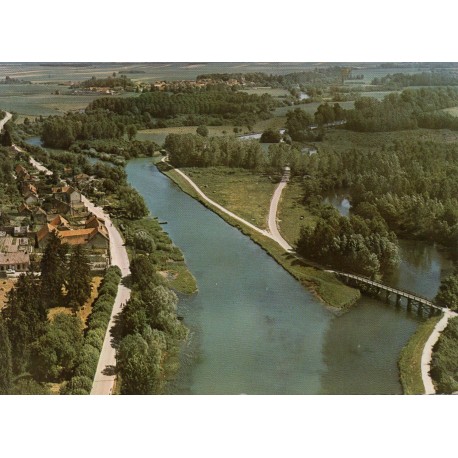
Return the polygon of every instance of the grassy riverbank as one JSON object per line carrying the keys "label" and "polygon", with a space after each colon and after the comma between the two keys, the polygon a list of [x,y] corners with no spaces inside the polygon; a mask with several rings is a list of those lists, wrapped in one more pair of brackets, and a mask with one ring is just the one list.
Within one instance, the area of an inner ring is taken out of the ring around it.
{"label": "grassy riverbank", "polygon": [[[156,218],[146,217],[136,220],[117,220],[116,222],[122,233],[124,238],[127,239],[135,234],[146,234],[154,240],[155,248],[153,255],[156,266],[157,272],[166,279],[168,286],[178,292],[186,294],[194,294],[197,290],[197,284],[194,277],[187,267],[181,250],[175,245],[159,223]],[[141,250],[137,249],[131,244],[127,243],[128,254],[130,258],[136,254],[142,254]]]}
{"label": "grassy riverbank", "polygon": [[272,256],[279,264],[319,298],[328,305],[339,310],[343,310],[354,304],[360,297],[360,292],[341,283],[337,280],[333,274],[317,269],[307,264],[293,254],[285,251],[273,240],[249,228],[235,220],[226,214],[213,207],[205,201],[201,199],[187,181],[166,164],[162,163],[157,167],[178,185],[182,190],[198,200],[205,206],[213,211],[230,224],[239,229]]}
{"label": "grassy riverbank", "polygon": [[267,223],[270,201],[277,184],[264,174],[254,172],[244,169],[240,169],[225,167],[212,167],[210,168],[182,168],[181,170],[193,180],[207,195],[232,212],[253,224],[262,229],[267,229]]}
{"label": "grassy riverbank", "polygon": [[400,373],[400,379],[404,394],[424,394],[424,387],[421,374],[421,358],[424,346],[441,316],[430,318],[423,323],[419,325],[416,331],[411,337],[406,345],[401,352],[400,357],[398,361],[398,365]]}

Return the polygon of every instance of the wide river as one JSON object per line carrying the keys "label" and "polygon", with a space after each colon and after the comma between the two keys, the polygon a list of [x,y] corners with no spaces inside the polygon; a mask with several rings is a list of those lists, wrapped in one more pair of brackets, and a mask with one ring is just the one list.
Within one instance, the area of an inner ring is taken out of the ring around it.
{"label": "wide river", "polygon": [[[420,318],[401,309],[365,297],[349,312],[337,318],[258,246],[247,237],[183,192],[172,182],[157,170],[149,158],[129,161],[126,168],[129,182],[142,194],[152,214],[168,222],[165,228],[175,243],[182,249],[189,267],[197,279],[199,292],[193,296],[180,298],[180,312],[191,331],[191,338],[181,351],[181,367],[176,378],[168,385],[171,394],[401,394],[397,364],[400,351],[417,327]],[[440,275],[428,278],[430,290],[437,290]]]}

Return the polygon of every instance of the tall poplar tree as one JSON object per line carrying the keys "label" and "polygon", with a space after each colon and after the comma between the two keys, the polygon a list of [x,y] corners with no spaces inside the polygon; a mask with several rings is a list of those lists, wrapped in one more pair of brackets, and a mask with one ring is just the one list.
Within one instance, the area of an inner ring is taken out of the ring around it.
{"label": "tall poplar tree", "polygon": [[41,294],[43,303],[46,308],[55,307],[61,304],[63,297],[63,293],[62,289],[64,285],[67,276],[66,261],[66,255],[68,251],[68,245],[62,244],[57,234],[53,231],[49,236],[48,243],[45,249],[41,262]]}

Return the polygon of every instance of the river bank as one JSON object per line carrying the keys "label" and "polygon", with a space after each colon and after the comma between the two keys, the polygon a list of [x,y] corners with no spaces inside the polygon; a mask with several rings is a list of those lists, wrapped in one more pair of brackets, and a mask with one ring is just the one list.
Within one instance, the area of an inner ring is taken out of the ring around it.
{"label": "river bank", "polygon": [[217,215],[249,237],[260,246],[280,265],[303,285],[308,289],[320,300],[328,306],[336,313],[341,313],[349,308],[356,303],[361,296],[359,291],[342,284],[337,280],[333,274],[322,271],[306,264],[304,260],[300,259],[293,254],[287,252],[282,248],[273,240],[250,228],[236,220],[209,203],[199,195],[193,187],[169,165],[163,162],[157,164],[158,169],[173,181],[186,193],[200,202],[206,207],[215,212]]}

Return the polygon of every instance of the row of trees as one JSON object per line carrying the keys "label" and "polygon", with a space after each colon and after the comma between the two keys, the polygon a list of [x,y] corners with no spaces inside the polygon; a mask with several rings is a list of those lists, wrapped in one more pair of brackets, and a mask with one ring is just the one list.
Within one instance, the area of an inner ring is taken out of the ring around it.
{"label": "row of trees", "polygon": [[279,104],[268,94],[259,95],[250,95],[244,92],[229,91],[203,91],[188,93],[171,94],[164,92],[154,92],[144,93],[137,97],[123,98],[111,97],[95,99],[86,109],[87,113],[99,110],[105,110],[118,115],[127,115],[139,122],[144,121],[145,117],[160,118],[167,118],[182,115],[217,115],[227,119],[235,119],[239,114],[247,113],[261,115],[269,115],[270,110]]}
{"label": "row of trees", "polygon": [[389,232],[383,220],[379,218],[370,220],[357,216],[352,216],[348,218],[339,215],[333,208],[328,208],[319,219],[315,227],[303,226],[297,245],[297,251],[306,258],[334,268],[361,274],[373,278],[391,271],[399,262],[398,250],[396,236]]}
{"label": "row of trees", "polygon": [[98,291],[98,296],[92,307],[92,311],[88,319],[87,326],[84,333],[84,338],[78,342],[80,345],[78,355],[73,366],[60,390],[60,394],[69,394],[78,395],[90,393],[100,354],[111,315],[113,306],[121,277],[121,270],[116,266],[112,266],[107,269],[102,283]]}
{"label": "row of trees", "polygon": [[177,295],[164,285],[164,281],[156,272],[153,257],[146,255],[138,255],[133,258],[131,265],[132,281],[132,295],[118,317],[114,332],[117,349],[117,369],[121,382],[121,394],[157,394],[163,390],[165,381],[164,365],[166,358],[176,351],[179,343],[187,334],[187,330],[177,318]]}

